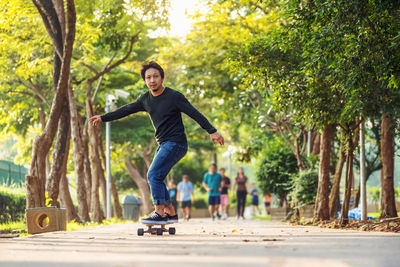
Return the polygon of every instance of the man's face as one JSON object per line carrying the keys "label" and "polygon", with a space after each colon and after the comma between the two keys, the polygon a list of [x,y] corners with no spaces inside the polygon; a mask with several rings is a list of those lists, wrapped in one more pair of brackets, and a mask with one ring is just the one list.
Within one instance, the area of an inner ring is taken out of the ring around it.
{"label": "man's face", "polygon": [[163,79],[160,74],[159,70],[158,70],[154,68],[150,68],[146,70],[145,75],[145,81],[148,88],[154,92],[156,92],[162,87]]}
{"label": "man's face", "polygon": [[221,175],[222,176],[224,177],[225,175],[225,170],[223,169],[222,169],[219,171]]}
{"label": "man's face", "polygon": [[216,167],[213,165],[212,164],[209,168],[209,169],[210,174],[215,174],[216,172]]}

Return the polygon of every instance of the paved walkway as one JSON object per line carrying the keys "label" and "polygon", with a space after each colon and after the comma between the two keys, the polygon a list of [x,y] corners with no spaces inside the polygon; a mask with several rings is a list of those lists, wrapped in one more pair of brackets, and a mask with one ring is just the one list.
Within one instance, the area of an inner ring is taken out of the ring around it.
{"label": "paved walkway", "polygon": [[137,223],[95,227],[77,231],[55,232],[11,239],[0,239],[0,266],[79,266],[201,266],[205,267],[218,266],[278,266],[308,266],[338,267],[345,266],[400,266],[400,235],[384,233],[323,229],[316,227],[302,227],[273,222],[254,220],[239,221],[231,218],[226,221],[212,221],[208,219],[195,219],[175,225],[177,231],[175,236],[171,236],[166,233],[162,236],[136,236],[137,228],[141,226]]}

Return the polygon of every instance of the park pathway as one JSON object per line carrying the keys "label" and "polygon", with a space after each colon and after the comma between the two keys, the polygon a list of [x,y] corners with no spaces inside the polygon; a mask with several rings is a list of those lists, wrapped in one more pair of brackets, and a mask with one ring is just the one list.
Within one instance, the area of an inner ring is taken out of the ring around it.
{"label": "park pathway", "polygon": [[297,266],[320,266],[324,267],[359,266],[376,266],[383,267],[400,266],[400,234],[323,229],[315,227],[293,226],[277,222],[254,220],[238,221],[230,217],[227,221],[212,221],[208,219],[194,219],[189,222],[183,222],[175,225],[177,232],[175,236],[170,236],[166,233],[162,236],[137,236],[136,232],[140,224],[133,223],[94,227],[75,231],[55,232],[11,239],[0,239],[0,266],[30,266],[34,267],[55,266],[188,266],[210,267],[215,266],[270,266],[276,267]]}

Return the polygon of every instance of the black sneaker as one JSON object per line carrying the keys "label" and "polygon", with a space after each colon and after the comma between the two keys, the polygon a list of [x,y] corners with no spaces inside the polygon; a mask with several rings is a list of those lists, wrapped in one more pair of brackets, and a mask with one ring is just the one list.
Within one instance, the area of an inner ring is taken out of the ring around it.
{"label": "black sneaker", "polygon": [[155,224],[159,225],[166,224],[168,223],[168,219],[167,216],[165,216],[163,217],[156,212],[153,212],[149,217],[145,218],[141,218],[140,221],[141,223],[146,224]]}
{"label": "black sneaker", "polygon": [[165,213],[168,220],[168,223],[178,223],[178,217],[177,213],[173,216],[172,216],[167,213]]}

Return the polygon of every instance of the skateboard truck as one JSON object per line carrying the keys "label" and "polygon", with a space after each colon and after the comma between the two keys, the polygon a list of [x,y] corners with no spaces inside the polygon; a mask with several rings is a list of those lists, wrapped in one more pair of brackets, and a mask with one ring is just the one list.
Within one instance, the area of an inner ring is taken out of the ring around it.
{"label": "skateboard truck", "polygon": [[165,225],[159,225],[162,227],[152,227],[156,225],[152,224],[144,224],[148,227],[146,231],[142,228],[138,228],[137,233],[139,236],[143,236],[145,232],[146,233],[149,233],[153,235],[163,235],[163,232],[167,232],[171,235],[175,235],[176,229],[175,231],[175,227],[172,227],[166,228]]}

